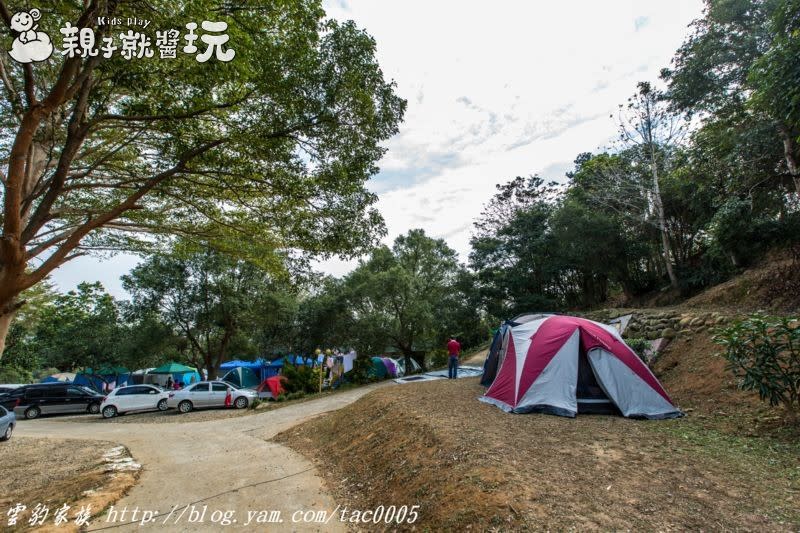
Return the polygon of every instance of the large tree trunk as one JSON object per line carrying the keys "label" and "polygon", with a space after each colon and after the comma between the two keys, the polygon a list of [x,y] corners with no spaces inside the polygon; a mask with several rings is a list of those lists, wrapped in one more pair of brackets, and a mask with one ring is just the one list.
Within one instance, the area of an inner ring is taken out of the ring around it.
{"label": "large tree trunk", "polygon": [[666,218],[661,195],[658,174],[657,163],[654,148],[651,142],[651,157],[652,179],[653,183],[652,187],[654,205],[656,212],[658,225],[661,236],[662,251],[665,265],[672,289],[679,289],[679,284],[678,279],[674,271],[672,263],[672,251],[666,227]]}
{"label": "large tree trunk", "polygon": [[15,315],[15,311],[10,311],[0,316],[0,358],[1,360],[5,349],[7,336],[9,332],[11,324]]}
{"label": "large tree trunk", "polygon": [[784,153],[789,173],[792,178],[796,191],[800,196],[800,147],[797,142],[796,136],[787,128],[781,126],[779,130],[784,143]]}

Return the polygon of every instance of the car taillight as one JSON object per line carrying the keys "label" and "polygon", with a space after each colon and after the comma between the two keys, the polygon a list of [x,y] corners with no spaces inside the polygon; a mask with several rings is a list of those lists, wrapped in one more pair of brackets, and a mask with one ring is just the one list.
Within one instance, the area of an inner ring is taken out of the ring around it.
{"label": "car taillight", "polygon": [[19,398],[16,400],[15,407],[18,407],[21,403],[21,398]]}

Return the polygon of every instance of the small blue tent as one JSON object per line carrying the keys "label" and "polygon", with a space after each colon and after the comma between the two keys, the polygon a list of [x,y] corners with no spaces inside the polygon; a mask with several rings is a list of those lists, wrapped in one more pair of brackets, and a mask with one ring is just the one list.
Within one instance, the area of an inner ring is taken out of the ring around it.
{"label": "small blue tent", "polygon": [[95,370],[88,368],[78,372],[72,382],[77,385],[87,386],[99,392],[105,392],[114,388],[127,384],[131,379],[131,374],[129,370],[123,367],[102,367]]}

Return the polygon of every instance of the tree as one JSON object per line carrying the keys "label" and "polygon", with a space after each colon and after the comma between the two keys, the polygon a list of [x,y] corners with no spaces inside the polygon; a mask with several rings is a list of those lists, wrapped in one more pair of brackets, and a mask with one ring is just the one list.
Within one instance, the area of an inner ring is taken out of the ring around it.
{"label": "tree", "polygon": [[668,173],[671,169],[671,160],[677,147],[682,141],[686,131],[683,119],[670,111],[662,93],[656,90],[647,82],[639,82],[637,93],[629,99],[627,107],[620,113],[619,124],[621,143],[631,150],[634,160],[639,163],[649,176],[649,180],[642,183],[660,235],[664,262],[672,289],[679,289],[679,282],[673,267],[673,254],[668,232],[660,181],[662,173]]}
{"label": "tree", "polygon": [[544,179],[535,174],[526,178],[518,176],[508,182],[494,185],[497,191],[483,210],[481,214],[474,224],[476,238],[491,237],[497,234],[500,229],[508,225],[519,210],[553,198],[557,192],[556,182],[545,183]]}
{"label": "tree", "polygon": [[769,27],[773,38],[769,48],[762,56],[755,60],[748,74],[748,84],[754,88],[753,101],[755,108],[775,120],[776,127],[783,142],[784,154],[788,171],[794,183],[795,189],[800,195],[800,0],[785,0],[778,3],[769,20]]}
{"label": "tree", "polygon": [[43,319],[52,318],[53,314],[50,310],[60,295],[46,278],[40,283],[23,292],[21,298],[26,302],[16,315],[8,335],[6,346],[6,355],[0,362],[0,366],[12,373],[28,374],[41,366],[41,351],[37,346],[37,334]]}
{"label": "tree", "polygon": [[675,110],[710,116],[716,119],[735,116],[769,123],[774,133],[773,142],[780,142],[785,166],[776,176],[787,173],[794,182],[795,189],[800,195],[800,151],[797,106],[798,67],[797,0],[707,0],[703,17],[693,23],[693,31],[677,52],[670,68],[662,70],[662,76],[669,84],[668,97]]}
{"label": "tree", "polygon": [[157,313],[161,321],[169,326],[174,334],[183,340],[185,358],[196,367],[206,369],[210,378],[217,375],[221,364],[229,358],[235,346],[252,346],[250,340],[259,324],[269,323],[271,315],[278,311],[271,306],[275,283],[273,275],[246,261],[230,257],[208,248],[198,249],[191,246],[187,249],[178,247],[173,253],[155,255],[133,269],[129,275],[123,276],[123,287],[132,294],[132,305],[138,314]]}
{"label": "tree", "polygon": [[53,367],[67,371],[80,368],[96,368],[100,366],[121,364],[118,348],[121,332],[120,313],[118,304],[105,290],[99,282],[91,283],[84,283],[78,285],[76,290],[57,295],[52,304],[46,307],[41,315],[35,331],[35,336],[28,348],[36,354],[35,366],[28,368],[30,370],[40,367]]}
{"label": "tree", "polygon": [[326,276],[314,281],[298,303],[297,321],[297,334],[294,349],[307,353],[311,353],[317,348],[328,346],[337,346],[344,347],[358,344],[359,349],[366,348],[363,344],[363,332],[356,328],[355,320],[348,302],[347,288],[344,279],[338,279],[331,276]]}
{"label": "tree", "polygon": [[[470,241],[472,250],[469,256],[469,266],[476,274],[476,285],[484,308],[494,317],[509,318],[515,314],[536,309],[551,309],[559,307],[558,297],[553,292],[551,264],[548,260],[548,252],[554,248],[548,229],[548,222],[554,208],[555,186],[535,175],[526,180],[518,177],[505,184],[497,186],[498,191],[475,223],[476,231]],[[513,202],[506,201],[512,197],[518,199]]]}
{"label": "tree", "polygon": [[344,280],[347,303],[353,318],[353,330],[359,337],[361,350],[380,352],[390,343],[400,350],[406,359],[407,368],[410,368],[409,359],[422,348],[429,348],[441,336],[455,333],[443,332],[440,317],[453,300],[458,298],[455,288],[461,268],[455,251],[448,247],[443,240],[430,238],[421,230],[415,229],[396,238],[392,248],[379,247]]}
{"label": "tree", "polygon": [[[381,217],[371,206],[377,198],[363,187],[385,150],[380,143],[395,134],[406,105],[383,76],[375,57],[375,41],[351,22],[326,21],[319,0],[281,1],[262,6],[223,1],[185,3],[157,0],[146,5],[153,28],[172,28],[176,21],[224,21],[237,56],[229,63],[213,59],[203,64],[187,53],[173,60],[142,59],[127,61],[121,55],[55,56],[39,64],[12,64],[0,57],[0,75],[5,91],[0,113],[3,130],[0,152],[8,164],[1,174],[3,211],[0,244],[0,354],[14,313],[22,304],[19,296],[65,262],[94,251],[163,249],[175,235],[244,255],[266,267],[278,268],[286,248],[313,254],[359,253],[384,232]],[[80,29],[92,29],[98,44],[117,26],[97,24],[103,18],[141,16],[139,3],[95,0],[58,4],[40,20],[40,28],[55,36],[67,22]],[[0,2],[0,15],[8,27],[12,11]]]}

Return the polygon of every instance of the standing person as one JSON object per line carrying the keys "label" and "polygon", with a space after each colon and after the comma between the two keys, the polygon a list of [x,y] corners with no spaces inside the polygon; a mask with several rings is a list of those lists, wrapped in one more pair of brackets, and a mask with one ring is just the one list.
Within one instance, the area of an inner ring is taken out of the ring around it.
{"label": "standing person", "polygon": [[232,404],[232,392],[230,387],[226,389],[226,394],[224,402],[224,406],[229,408]]}
{"label": "standing person", "polygon": [[447,344],[447,348],[449,356],[448,359],[448,379],[457,379],[459,359],[461,348],[460,343],[453,336]]}
{"label": "standing person", "polygon": [[165,388],[168,389],[172,389],[173,387],[173,381],[172,376],[169,376],[166,382]]}

